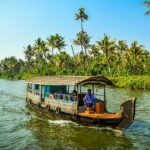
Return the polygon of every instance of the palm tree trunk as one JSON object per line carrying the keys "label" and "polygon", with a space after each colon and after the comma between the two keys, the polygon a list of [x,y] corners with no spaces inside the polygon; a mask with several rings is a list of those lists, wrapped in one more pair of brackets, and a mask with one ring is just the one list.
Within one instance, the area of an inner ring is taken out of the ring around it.
{"label": "palm tree trunk", "polygon": [[[85,67],[85,63],[84,63],[82,55],[80,56],[82,65],[83,71],[84,74],[86,68]],[[83,45],[81,45],[81,50],[84,54],[83,49]]]}
{"label": "palm tree trunk", "polygon": [[83,32],[84,31],[83,28],[83,21],[81,19],[81,31]]}

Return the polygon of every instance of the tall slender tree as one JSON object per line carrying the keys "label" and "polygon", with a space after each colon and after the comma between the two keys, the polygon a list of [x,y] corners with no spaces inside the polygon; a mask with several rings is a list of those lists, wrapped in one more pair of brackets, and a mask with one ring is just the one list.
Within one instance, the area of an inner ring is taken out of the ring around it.
{"label": "tall slender tree", "polygon": [[83,32],[84,31],[83,28],[83,22],[88,20],[88,14],[85,13],[85,9],[83,8],[79,8],[79,12],[75,14],[75,16],[76,18],[74,19],[82,21],[81,22],[81,31]]}
{"label": "tall slender tree", "polygon": [[[83,40],[85,38],[82,38],[86,35],[86,31],[85,33],[83,27],[83,22],[87,21],[88,19],[88,14],[85,13],[85,9],[83,8],[79,8],[79,9],[78,13],[75,13],[75,20],[78,20],[76,21],[80,20],[81,26],[81,32],[77,33],[77,41],[79,36],[80,40],[81,50],[83,53],[83,47],[84,49],[86,57],[87,55],[87,54],[85,46],[82,44],[84,43]],[[85,69],[85,65],[83,65],[83,73]],[[82,64],[85,63],[83,62],[83,58],[81,56]],[[90,73],[90,67],[88,67],[89,75]],[[75,42],[73,43],[78,43],[76,42]],[[89,65],[89,60],[88,63]]]}
{"label": "tall slender tree", "polygon": [[76,45],[80,45],[83,46],[85,52],[86,58],[86,62],[82,62],[85,63],[87,62],[88,66],[88,68],[89,76],[91,74],[90,61],[89,62],[90,59],[87,52],[87,48],[91,47],[90,46],[90,38],[91,38],[88,34],[88,33],[84,31],[80,31],[82,32],[77,33],[77,37],[74,41],[75,46]]}

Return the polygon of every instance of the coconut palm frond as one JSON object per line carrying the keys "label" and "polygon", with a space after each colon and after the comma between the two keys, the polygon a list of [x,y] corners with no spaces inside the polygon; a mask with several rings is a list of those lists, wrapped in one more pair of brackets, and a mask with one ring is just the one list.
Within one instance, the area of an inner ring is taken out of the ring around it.
{"label": "coconut palm frond", "polygon": [[143,4],[149,7],[150,7],[150,1],[147,1],[143,2]]}
{"label": "coconut palm frond", "polygon": [[146,1],[142,3],[144,4],[143,5],[147,6],[148,8],[148,9],[145,13],[145,15],[149,15],[150,13],[150,1]]}
{"label": "coconut palm frond", "polygon": [[145,12],[145,15],[150,15],[150,10],[149,10]]}

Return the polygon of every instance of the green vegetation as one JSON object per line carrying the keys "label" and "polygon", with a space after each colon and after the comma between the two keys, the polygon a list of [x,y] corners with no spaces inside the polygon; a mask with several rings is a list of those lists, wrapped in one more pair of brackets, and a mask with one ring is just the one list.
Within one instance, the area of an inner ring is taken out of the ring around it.
{"label": "green vegetation", "polygon": [[122,88],[127,87],[133,89],[150,89],[150,76],[130,76],[124,77],[126,76],[122,76],[120,77],[109,77],[110,81],[111,79],[112,81],[113,82],[115,86]]}
{"label": "green vegetation", "polygon": [[[81,24],[81,29],[76,35],[76,37],[73,41],[71,48],[72,54],[68,53],[67,52],[65,38],[59,34],[51,35],[45,39],[38,38],[33,45],[29,45],[24,48],[24,52],[25,60],[17,59],[13,56],[4,59],[0,61],[0,77],[3,78],[26,79],[32,76],[37,76],[60,75],[97,75],[102,74],[106,76],[110,77],[116,86],[123,87],[128,87],[136,89],[150,89],[150,54],[148,50],[146,50],[144,46],[139,44],[137,41],[133,41],[130,46],[127,43],[127,41],[123,40],[116,41],[115,39],[111,39],[108,35],[104,34],[104,37],[93,44],[91,44],[91,36],[85,31],[83,27],[83,23],[88,20],[88,14],[86,14],[84,8],[80,8],[78,13],[75,14],[75,20],[79,20]],[[77,53],[74,52],[74,46],[81,48],[79,52]],[[148,3],[143,3],[148,5],[149,7]]]}
{"label": "green vegetation", "polygon": [[145,13],[145,15],[150,15],[150,1],[144,1],[146,2],[142,3],[148,7],[148,9]]}

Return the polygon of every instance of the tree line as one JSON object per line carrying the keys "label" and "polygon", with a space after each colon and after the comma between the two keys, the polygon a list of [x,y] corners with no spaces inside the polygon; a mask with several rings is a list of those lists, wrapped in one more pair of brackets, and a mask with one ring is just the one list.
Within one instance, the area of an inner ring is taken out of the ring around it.
{"label": "tree line", "polygon": [[[144,46],[140,44],[136,41],[134,41],[128,46],[127,41],[123,40],[116,41],[115,39],[111,39],[108,35],[104,34],[103,38],[97,41],[93,44],[91,44],[91,37],[84,29],[84,22],[88,20],[88,14],[86,13],[84,8],[80,8],[78,12],[75,15],[75,20],[80,21],[81,27],[80,31],[76,35],[76,36],[72,43],[71,47],[71,54],[67,52],[65,38],[59,34],[51,35],[45,39],[37,38],[33,45],[29,44],[24,48],[24,52],[25,60],[19,59],[13,56],[12,57],[8,57],[0,61],[0,76],[8,78],[27,78],[31,76],[36,76],[59,75],[97,75],[102,74],[108,76],[118,76],[141,75],[150,75],[150,54],[148,50],[146,50]],[[79,53],[75,53],[74,48],[77,45],[80,49]],[[150,7],[150,2],[143,3],[149,7]],[[146,10],[146,15],[150,14],[150,10]]]}

